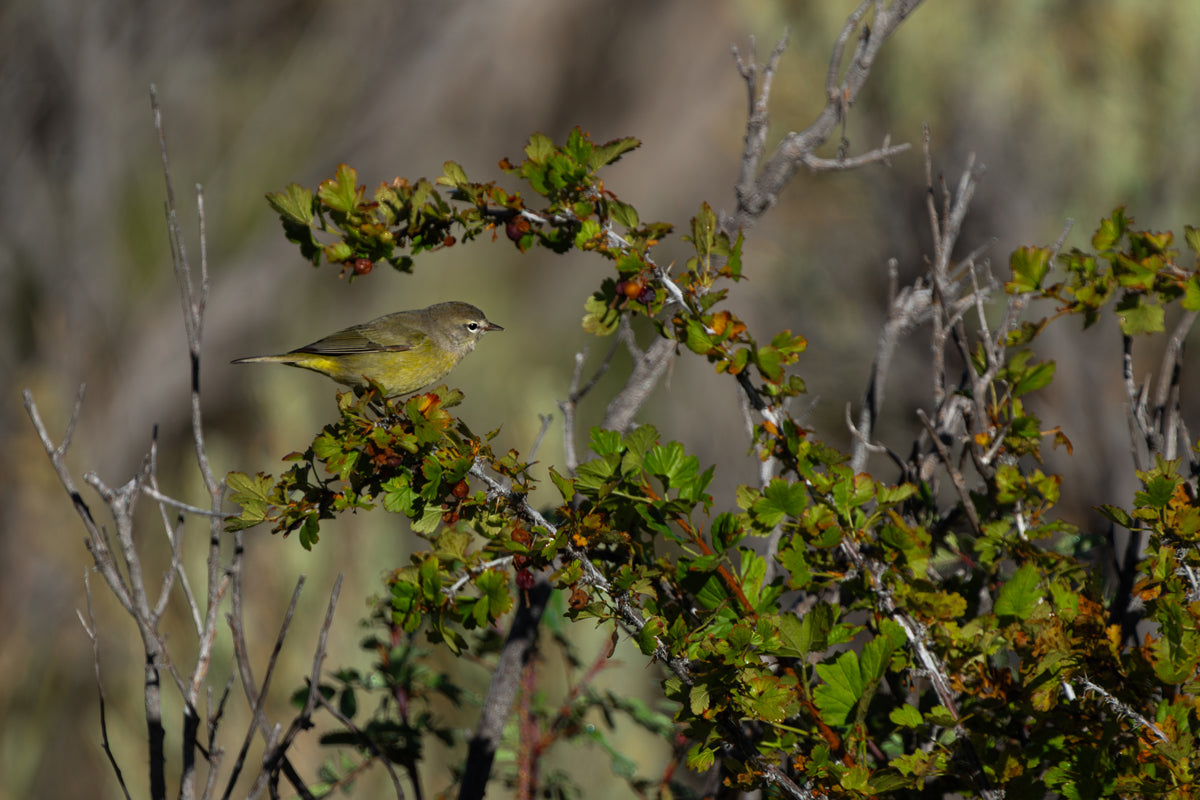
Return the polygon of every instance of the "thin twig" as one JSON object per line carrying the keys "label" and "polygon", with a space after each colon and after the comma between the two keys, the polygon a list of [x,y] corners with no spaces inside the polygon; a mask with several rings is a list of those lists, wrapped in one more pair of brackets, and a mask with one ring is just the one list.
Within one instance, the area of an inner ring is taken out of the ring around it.
{"label": "thin twig", "polygon": [[356,737],[361,745],[371,753],[374,759],[382,763],[392,782],[397,798],[402,800],[405,796],[400,778],[393,767],[389,758],[379,747],[374,738],[359,729],[351,719],[342,714],[338,708],[328,701],[322,693],[317,692],[317,703],[332,715],[341,724]]}
{"label": "thin twig", "polygon": [[[239,635],[241,628],[241,615],[230,615],[229,623],[234,630],[234,644],[244,692],[252,708],[252,719],[227,781],[223,799],[228,800],[244,765],[249,748],[254,738],[255,731],[261,728],[267,743],[267,752],[273,752],[277,738],[269,728],[262,713],[263,702],[270,685],[278,658],[292,621],[301,591],[306,579],[306,575],[300,575],[285,614],[269,659],[261,687],[256,687],[250,669],[248,654],[244,650],[245,643],[244,636]],[[265,769],[259,776],[259,781],[267,774]]]}
{"label": "thin twig", "polygon": [[98,696],[98,708],[101,733],[101,744],[115,775],[126,800],[131,800],[131,796],[118,762],[112,749],[107,729],[106,698],[101,673],[100,651],[98,633],[95,621],[90,585],[89,572],[86,568],[83,575],[87,613],[86,620],[81,612],[77,610],[77,615],[84,630],[92,644],[94,674]]}

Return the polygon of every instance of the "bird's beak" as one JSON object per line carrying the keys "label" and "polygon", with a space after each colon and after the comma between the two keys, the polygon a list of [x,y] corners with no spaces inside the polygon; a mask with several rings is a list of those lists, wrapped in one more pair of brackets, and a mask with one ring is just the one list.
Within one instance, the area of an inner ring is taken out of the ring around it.
{"label": "bird's beak", "polygon": [[502,331],[505,329],[500,326],[493,323],[489,322],[487,326],[483,329],[485,332],[496,331]]}

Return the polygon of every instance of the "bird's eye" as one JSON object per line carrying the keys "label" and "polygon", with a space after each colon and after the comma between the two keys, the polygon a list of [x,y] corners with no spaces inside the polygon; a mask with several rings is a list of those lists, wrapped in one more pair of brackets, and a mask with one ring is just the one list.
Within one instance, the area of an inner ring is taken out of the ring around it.
{"label": "bird's eye", "polygon": [[470,322],[466,324],[466,328],[470,331],[473,332],[477,331],[480,327],[479,323],[475,322]]}

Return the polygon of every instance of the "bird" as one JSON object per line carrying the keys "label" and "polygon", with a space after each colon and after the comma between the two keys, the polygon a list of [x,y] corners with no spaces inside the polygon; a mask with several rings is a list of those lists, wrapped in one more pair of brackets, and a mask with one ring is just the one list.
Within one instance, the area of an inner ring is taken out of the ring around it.
{"label": "bird", "polygon": [[231,363],[281,363],[322,373],[337,382],[352,387],[365,385],[368,380],[378,384],[387,399],[410,394],[444,377],[473,349],[484,334],[505,329],[489,321],[480,309],[462,301],[449,301],[419,309],[399,311],[333,333],[298,349],[275,355],[254,356],[236,359]]}

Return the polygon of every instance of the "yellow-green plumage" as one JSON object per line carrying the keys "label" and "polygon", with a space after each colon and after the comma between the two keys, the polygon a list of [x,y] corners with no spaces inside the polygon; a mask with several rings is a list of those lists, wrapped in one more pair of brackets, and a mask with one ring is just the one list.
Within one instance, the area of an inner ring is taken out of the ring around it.
{"label": "yellow-green plumage", "polygon": [[237,359],[232,363],[278,362],[319,372],[340,383],[351,386],[364,384],[364,376],[380,385],[388,398],[412,393],[442,378],[472,351],[484,333],[504,329],[488,321],[482,311],[468,303],[452,301],[421,309],[397,312],[334,333],[308,345],[283,354]]}

